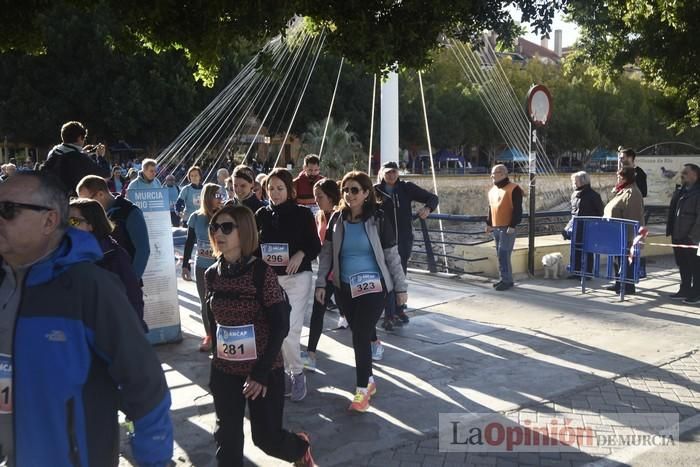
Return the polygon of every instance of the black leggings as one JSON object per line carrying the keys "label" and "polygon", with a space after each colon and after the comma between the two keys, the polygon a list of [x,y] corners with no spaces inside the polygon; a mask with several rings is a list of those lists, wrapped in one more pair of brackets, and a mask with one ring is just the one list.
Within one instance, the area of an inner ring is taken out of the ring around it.
{"label": "black leggings", "polygon": [[213,398],[217,420],[217,427],[214,435],[217,446],[216,456],[219,467],[243,466],[244,431],[243,426],[246,404],[248,403],[253,443],[268,455],[290,462],[297,461],[304,455],[308,447],[308,443],[298,436],[282,428],[284,404],[284,376],[282,367],[270,371],[266,396],[248,400],[242,394],[245,377],[222,372],[211,365],[210,387]]}
{"label": "black leggings", "polygon": [[205,329],[205,335],[210,335],[211,331],[208,316],[206,310],[205,302],[206,296],[206,291],[205,276],[206,268],[195,267],[195,277],[197,290],[200,301],[200,313],[202,320],[203,325]]}
{"label": "black leggings", "polygon": [[326,290],[325,297],[325,303],[321,305],[314,297],[312,311],[310,322],[310,329],[307,348],[307,351],[312,352],[316,352],[317,347],[323,328],[324,317],[326,309],[335,290],[335,288],[332,281],[328,281],[325,290]]}
{"label": "black leggings", "polygon": [[372,372],[371,344],[373,337],[376,341],[376,325],[382,313],[386,297],[386,287],[382,280],[383,293],[374,293],[352,298],[349,284],[341,282],[341,288],[336,293],[336,302],[348,321],[352,334],[352,338],[355,357],[357,387],[366,388]]}

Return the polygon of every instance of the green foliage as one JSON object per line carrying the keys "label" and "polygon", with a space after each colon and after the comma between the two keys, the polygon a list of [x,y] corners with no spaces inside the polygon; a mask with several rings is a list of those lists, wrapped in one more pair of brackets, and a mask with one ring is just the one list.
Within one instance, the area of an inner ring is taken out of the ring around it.
{"label": "green foliage", "polygon": [[[185,50],[191,66],[196,67],[198,76],[211,84],[228,52],[237,47],[242,39],[255,42],[285,31],[289,21],[296,15],[307,17],[306,26],[312,31],[328,30],[329,34],[327,41],[328,50],[366,68],[370,73],[381,72],[398,64],[413,69],[425,68],[430,62],[430,52],[438,47],[443,33],[471,40],[485,30],[495,30],[504,41],[508,42],[514,38],[519,27],[505,10],[506,6],[513,4],[523,12],[522,21],[532,23],[542,32],[548,31],[554,12],[565,0],[546,2],[531,0],[411,0],[394,1],[378,0],[338,0],[242,1],[213,0],[189,2],[170,0],[147,2],[140,0],[102,0],[95,2],[84,0],[64,0],[85,15],[108,6],[111,19],[120,26],[111,39],[119,47],[144,46],[158,52],[171,49]],[[1,9],[3,33],[0,37],[0,51],[18,50],[35,54],[51,44],[44,34],[40,17],[48,2],[16,1],[12,5]]]}
{"label": "green foliage", "polygon": [[597,70],[598,84],[604,84],[609,77],[619,76],[624,65],[636,64],[642,71],[646,82],[680,105],[674,106],[671,123],[677,133],[700,124],[700,37],[696,31],[700,14],[700,2],[693,0],[666,1],[662,0],[569,0],[567,8],[570,18],[581,26],[581,33],[575,58],[580,62],[595,66]]}
{"label": "green foliage", "polygon": [[[501,65],[516,95],[523,99],[518,104],[524,106],[525,93],[533,83],[545,84],[552,93],[554,102],[551,123],[538,132],[541,140],[545,142],[547,153],[559,164],[562,156],[568,153],[579,153],[586,159],[597,146],[612,148],[622,145],[639,148],[662,141],[679,139],[667,127],[679,103],[637,79],[625,76],[608,77],[605,86],[600,86],[596,77],[588,72],[589,66],[566,62],[563,68],[531,59],[525,66],[503,57]],[[436,54],[433,67],[424,73],[423,78],[432,142],[434,149],[447,148],[457,151],[478,145],[492,163],[496,150],[505,144],[480,97],[481,90],[470,83],[451,51],[445,50]],[[402,147],[426,150],[427,146],[417,73],[405,72],[401,77],[400,139]],[[700,132],[689,130],[680,140],[697,144]]]}
{"label": "green foliage", "polygon": [[[354,169],[367,171],[367,156],[363,151],[362,145],[353,132],[348,130],[348,121],[343,121],[336,123],[332,117],[328,123],[328,127],[321,157],[321,171],[326,176],[339,179],[347,172]],[[307,130],[302,137],[302,144],[305,152],[319,154],[326,121],[324,120],[310,123]]]}
{"label": "green foliage", "polygon": [[[59,128],[64,121],[78,119],[87,125],[91,142],[102,141],[113,144],[122,139],[139,146],[155,151],[171,141],[213,97],[221,84],[210,90],[203,88],[193,80],[194,70],[181,50],[165,50],[158,53],[138,47],[129,50],[113,48],[109,42],[116,39],[121,31],[109,9],[102,3],[87,15],[80,9],[60,3],[38,15],[34,20],[41,29],[47,44],[42,54],[33,57],[12,51],[0,56],[0,137],[8,136],[12,141],[26,142],[45,147],[59,141]],[[251,45],[243,44],[222,61],[220,70],[222,81],[237,73],[243,62],[249,60]],[[110,41],[96,40],[110,37]]]}

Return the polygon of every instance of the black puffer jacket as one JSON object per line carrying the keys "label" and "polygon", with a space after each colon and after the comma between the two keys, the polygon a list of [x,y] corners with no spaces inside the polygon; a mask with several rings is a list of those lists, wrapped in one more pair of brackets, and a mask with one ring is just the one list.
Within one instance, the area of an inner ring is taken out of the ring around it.
{"label": "black puffer jacket", "polygon": [[414,201],[422,203],[432,212],[436,210],[439,202],[438,196],[422,188],[411,182],[407,182],[399,179],[395,185],[392,193],[388,192],[385,181],[379,183],[374,186],[377,198],[382,204],[382,208],[386,216],[391,218],[396,229],[397,237],[396,242],[398,245],[399,253],[403,256],[409,257],[412,249],[413,241],[413,235],[412,222],[413,218],[412,205]]}
{"label": "black puffer jacket", "polygon": [[666,235],[671,236],[673,243],[697,245],[700,241],[700,184],[696,184],[690,187],[680,187],[675,191],[670,204],[669,213],[667,223]]}
{"label": "black puffer jacket", "polygon": [[573,220],[575,216],[603,216],[604,206],[600,194],[593,190],[589,183],[575,190],[572,194],[570,202],[571,206],[571,211],[572,217],[562,233],[563,238],[569,240],[573,229]]}
{"label": "black puffer jacket", "polygon": [[587,184],[574,191],[571,196],[571,210],[572,216],[603,216],[604,206],[601,197],[596,191],[591,188],[590,184]]}

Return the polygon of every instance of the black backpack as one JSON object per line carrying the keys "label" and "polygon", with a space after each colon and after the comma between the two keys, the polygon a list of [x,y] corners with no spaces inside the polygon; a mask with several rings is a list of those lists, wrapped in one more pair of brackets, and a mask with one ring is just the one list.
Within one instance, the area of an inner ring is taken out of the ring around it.
{"label": "black backpack", "polygon": [[[261,310],[265,309],[263,294],[266,272],[269,266],[257,257],[252,265],[253,281],[256,291],[256,300],[260,305]],[[210,332],[213,337],[216,333],[215,320],[211,308],[211,301],[216,293],[212,289],[218,275],[216,269],[208,269],[205,274],[207,282],[211,288],[206,294],[205,303],[210,325]],[[280,286],[282,292],[283,302],[286,312],[287,322],[289,322],[289,317],[292,308],[286,291]],[[234,298],[242,298],[237,293]]]}

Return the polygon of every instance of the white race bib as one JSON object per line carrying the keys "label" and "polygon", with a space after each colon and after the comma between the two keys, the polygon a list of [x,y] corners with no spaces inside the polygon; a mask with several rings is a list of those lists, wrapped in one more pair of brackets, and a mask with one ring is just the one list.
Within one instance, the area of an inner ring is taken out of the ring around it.
{"label": "white race bib", "polygon": [[12,393],[12,358],[8,355],[4,354],[0,354],[0,414],[11,414],[13,410]]}
{"label": "white race bib", "polygon": [[255,360],[257,357],[257,353],[254,326],[252,324],[241,326],[225,326],[217,324],[217,358],[229,361],[244,361]]}
{"label": "white race bib", "polygon": [[262,258],[264,262],[271,266],[287,266],[289,262],[289,245],[286,243],[263,243],[261,246]]}
{"label": "white race bib", "polygon": [[198,256],[205,258],[212,259],[214,259],[213,252],[212,248],[210,243],[208,242],[203,241],[198,246],[198,251],[197,249]]}
{"label": "white race bib", "polygon": [[375,293],[379,293],[383,291],[380,274],[376,272],[365,272],[356,274],[350,277],[351,297],[354,298],[367,294]]}

